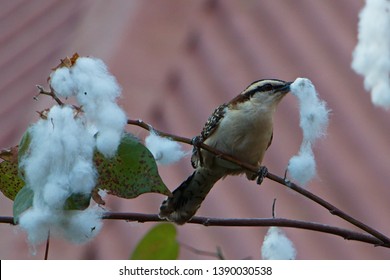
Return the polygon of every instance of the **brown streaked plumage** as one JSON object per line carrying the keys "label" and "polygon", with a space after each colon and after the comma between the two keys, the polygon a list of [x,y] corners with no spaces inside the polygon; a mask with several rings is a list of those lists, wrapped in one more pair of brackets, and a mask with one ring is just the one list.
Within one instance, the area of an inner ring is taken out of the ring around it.
{"label": "brown streaked plumage", "polygon": [[[256,81],[251,84],[241,93],[230,101],[218,107],[208,119],[203,128],[198,140],[226,154],[260,168],[265,152],[272,142],[273,132],[273,115],[279,102],[289,91],[290,82],[274,79]],[[178,224],[183,224],[192,218],[215,183],[228,175],[236,175],[245,173],[248,179],[254,180],[258,175],[246,171],[234,164],[216,157],[207,151],[194,148],[191,160],[192,165],[197,170],[173,192],[173,196],[166,199],[160,207],[160,217],[165,218]]]}

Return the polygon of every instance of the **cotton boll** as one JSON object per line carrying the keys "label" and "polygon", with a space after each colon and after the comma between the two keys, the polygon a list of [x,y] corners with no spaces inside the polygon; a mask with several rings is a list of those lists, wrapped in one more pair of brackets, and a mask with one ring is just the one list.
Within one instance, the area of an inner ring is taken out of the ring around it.
{"label": "cotton boll", "polygon": [[328,126],[329,112],[324,101],[320,100],[314,86],[309,79],[302,78],[297,78],[290,87],[292,93],[298,98],[300,106],[300,125],[303,131],[305,141],[314,142],[318,138],[324,135],[327,127]]}
{"label": "cotton boll", "polygon": [[324,101],[320,100],[314,86],[311,81],[305,78],[297,78],[291,85],[290,87],[292,94],[298,97],[300,109],[300,124],[303,134],[303,138],[299,153],[291,158],[288,165],[288,171],[291,177],[302,185],[306,185],[316,174],[316,164],[312,150],[312,145],[314,145],[315,141],[325,135],[329,120],[329,110]]}
{"label": "cotton boll", "polygon": [[[65,201],[71,194],[69,187],[68,178],[62,174],[53,174],[49,176],[47,182],[42,190],[42,197],[44,205],[47,205],[51,209],[62,209]],[[38,206],[36,202],[34,206]]]}
{"label": "cotton boll", "polygon": [[301,112],[300,125],[303,131],[304,137],[307,141],[314,142],[318,138],[326,134],[325,133],[326,129],[328,125],[328,117],[329,111],[326,106],[325,102],[319,100],[310,104],[309,103],[302,107]]}
{"label": "cotton boll", "polygon": [[390,108],[390,87],[389,83],[383,82],[377,85],[373,88],[371,98],[374,105],[381,106],[387,109]]}
{"label": "cotton boll", "polygon": [[93,207],[87,209],[83,211],[72,211],[67,214],[67,221],[62,225],[63,235],[66,239],[74,243],[84,243],[90,240],[96,236],[100,231],[103,225],[101,220],[102,212],[98,207]]}
{"label": "cotton boll", "polygon": [[105,155],[105,156],[110,157],[115,154],[121,138],[124,131],[125,126],[127,123],[127,118],[123,110],[115,103],[108,102],[103,104],[98,103],[95,111],[88,110],[85,115],[86,115],[88,121],[88,125],[94,128],[94,132],[96,135],[96,143],[97,149]]}
{"label": "cotton boll", "polygon": [[108,75],[108,71],[106,66],[104,62],[100,59],[91,57],[79,57],[76,61],[75,65],[73,66],[74,72],[78,72],[83,73],[90,76],[103,76]]}
{"label": "cotton boll", "polygon": [[96,138],[96,146],[99,152],[101,152],[106,158],[110,158],[114,156],[120,143],[121,138],[123,134],[118,134],[118,132],[114,130],[110,129],[104,129],[106,130],[99,131]]}
{"label": "cotton boll", "polygon": [[97,174],[95,169],[91,162],[81,159],[79,159],[74,165],[72,170],[69,175],[69,185],[72,193],[84,193],[88,194],[92,191],[96,184],[96,180]]}
{"label": "cotton boll", "polygon": [[21,160],[19,164],[24,171],[26,182],[34,192],[32,208],[22,215],[22,228],[27,231],[30,242],[35,245],[45,240],[49,228],[51,236],[62,236],[68,222],[63,207],[66,200],[74,193],[90,193],[95,186],[96,176],[93,160],[93,155],[95,144],[94,138],[79,117],[75,118],[73,111],[70,107],[62,106],[54,106],[49,112],[47,118],[39,121],[29,129],[31,140],[29,150]]}
{"label": "cotton boll", "polygon": [[[352,67],[356,73],[364,76],[364,85],[366,90],[371,91],[372,99],[374,105],[389,108],[390,90],[389,84],[390,66],[390,5],[390,1],[384,0],[367,0],[365,6],[362,10],[359,16],[358,33],[358,42],[353,53]],[[387,84],[387,87],[382,85]]]}
{"label": "cotton boll", "polygon": [[103,98],[108,100],[112,102],[120,95],[121,91],[120,87],[117,82],[114,76],[109,73],[106,66],[102,60],[96,58],[80,57],[76,62],[72,70],[72,75],[77,86],[78,90],[77,98],[81,105],[87,104],[89,98],[96,99]]}
{"label": "cotton boll", "polygon": [[161,137],[156,134],[153,131],[150,135],[145,138],[145,143],[146,147],[150,150],[158,164],[172,164],[178,161],[184,157],[187,153],[183,151],[181,147],[178,143],[167,138]]}
{"label": "cotton boll", "polygon": [[93,58],[79,58],[74,66],[72,70],[72,75],[77,85],[78,91],[76,96],[78,101],[83,107],[88,126],[96,128],[96,146],[99,151],[107,157],[111,157],[115,155],[118,146],[123,133],[127,120],[126,114],[115,102],[116,98],[120,95],[121,90],[115,78],[108,71],[106,66],[101,60]]}
{"label": "cotton boll", "polygon": [[96,147],[105,157],[111,157],[115,155],[127,122],[126,113],[115,103],[122,90],[114,77],[109,73],[106,66],[101,60],[93,58],[78,58],[70,68],[66,67],[58,68],[51,74],[50,81],[52,89],[60,96],[67,97],[74,95],[81,106],[83,112],[75,114],[73,108],[66,106],[53,106],[48,113],[47,119],[41,119],[29,129],[31,140],[28,150],[20,161],[19,166],[23,171],[27,183],[33,191],[34,195],[32,208],[24,213],[21,217],[21,227],[27,231],[31,244],[37,244],[46,240],[48,230],[51,236],[61,236],[77,243],[87,241],[98,233],[102,225],[100,215],[96,209],[88,209],[84,211],[63,211],[64,202],[73,194],[90,193],[95,187],[97,176],[93,161],[94,152]]}
{"label": "cotton boll", "polygon": [[51,212],[44,209],[39,209],[33,208],[28,210],[21,215],[19,219],[19,223],[20,227],[28,233],[28,240],[30,244],[34,246],[38,245],[47,240],[51,224],[53,222],[54,218]]}
{"label": "cotton boll", "polygon": [[[61,73],[66,72],[74,84],[76,98],[83,109],[86,122],[86,126],[97,128],[93,135],[97,134],[97,141],[96,146],[103,154],[110,157],[114,155],[127,122],[127,118],[124,112],[115,102],[121,93],[121,89],[114,76],[109,73],[106,66],[102,60],[96,58],[80,57],[70,69],[65,67],[58,69]],[[63,127],[61,124],[57,126]]]}
{"label": "cotton boll", "polygon": [[120,132],[121,132],[125,129],[124,128],[127,123],[127,118],[125,112],[115,103],[107,102],[105,103],[100,105],[99,108],[100,108],[98,114],[93,115],[93,119],[96,125],[101,128],[108,127],[106,128],[114,129]]}
{"label": "cotton boll", "polygon": [[261,250],[262,259],[267,260],[292,260],[296,259],[296,251],[294,246],[290,239],[289,240],[282,230],[276,227],[270,227],[265,237]]}
{"label": "cotton boll", "polygon": [[288,166],[288,171],[291,178],[299,183],[305,187],[309,181],[316,175],[316,163],[310,145],[305,148],[301,149],[298,155],[293,156],[289,161]]}
{"label": "cotton boll", "polygon": [[73,95],[74,95],[76,86],[71,76],[70,69],[66,67],[62,67],[55,70],[50,76],[50,83],[51,87],[57,95],[62,97],[67,98]]}
{"label": "cotton boll", "polygon": [[124,112],[117,104],[108,102],[104,106],[100,107],[101,109],[88,115],[90,120],[94,125],[98,131],[96,139],[96,143],[97,149],[107,157],[111,157],[115,154],[123,134],[125,126],[127,122],[127,118]]}
{"label": "cotton boll", "polygon": [[116,80],[113,76],[107,73],[103,74],[99,77],[95,77],[92,84],[91,91],[96,97],[97,98],[106,98],[112,102],[115,102],[115,99],[120,95],[121,91],[121,89]]}
{"label": "cotton boll", "polygon": [[21,159],[20,165],[25,171],[26,180],[33,190],[38,190],[44,186],[50,181],[57,185],[59,178],[66,178],[79,158],[89,162],[93,165],[92,161],[94,146],[94,141],[93,136],[88,133],[80,120],[74,119],[72,108],[66,107],[54,106],[48,114],[48,120],[41,120],[29,129],[31,140],[29,150],[26,156]]}

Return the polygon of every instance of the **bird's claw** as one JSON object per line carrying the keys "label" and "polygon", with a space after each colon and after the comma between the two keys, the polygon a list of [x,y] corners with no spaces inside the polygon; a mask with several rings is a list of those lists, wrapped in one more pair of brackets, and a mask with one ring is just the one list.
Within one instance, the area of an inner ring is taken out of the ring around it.
{"label": "bird's claw", "polygon": [[264,179],[267,175],[268,174],[268,170],[266,166],[261,166],[258,171],[257,174],[257,181],[256,181],[258,185],[261,185]]}
{"label": "bird's claw", "polygon": [[[201,152],[201,150],[199,146],[202,142],[203,144],[203,140],[201,136],[196,136],[191,139],[191,144],[193,145],[195,153],[197,154],[200,166],[204,165],[203,164],[203,158]],[[197,167],[193,164],[192,164],[195,169]]]}

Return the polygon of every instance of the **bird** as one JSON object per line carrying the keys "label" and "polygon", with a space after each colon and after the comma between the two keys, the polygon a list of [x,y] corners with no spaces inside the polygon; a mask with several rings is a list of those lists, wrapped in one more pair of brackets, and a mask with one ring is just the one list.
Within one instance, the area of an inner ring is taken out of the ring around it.
{"label": "bird", "polygon": [[230,175],[236,175],[245,174],[250,181],[258,178],[259,184],[267,172],[266,167],[261,165],[265,152],[271,144],[273,137],[273,117],[278,104],[289,91],[292,83],[276,79],[262,79],[254,82],[249,85],[237,96],[230,101],[219,106],[207,120],[200,135],[194,137],[194,142],[203,143],[223,153],[248,164],[259,167],[259,172],[248,171],[235,164],[220,158],[194,144],[191,160],[192,166],[196,169],[182,184],[173,191],[171,196],[164,200],[160,207],[159,217],[175,223],[182,226],[193,217],[216,182]]}

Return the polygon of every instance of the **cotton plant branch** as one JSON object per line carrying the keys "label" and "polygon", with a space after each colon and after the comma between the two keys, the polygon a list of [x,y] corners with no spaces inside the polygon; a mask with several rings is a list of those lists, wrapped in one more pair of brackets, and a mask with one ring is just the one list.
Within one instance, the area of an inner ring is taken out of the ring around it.
{"label": "cotton plant branch", "polygon": [[[339,236],[347,240],[352,240],[375,245],[376,246],[390,248],[390,243],[386,242],[383,242],[377,238],[371,235],[328,225],[318,223],[295,220],[280,218],[216,218],[195,216],[187,223],[192,224],[197,224],[205,226],[240,227],[270,227],[272,226],[296,228],[320,232]],[[124,220],[130,222],[137,222],[141,223],[152,222],[167,222],[162,219],[156,214],[117,212],[105,212],[102,218],[106,220]],[[13,225],[15,225],[12,217],[0,217],[0,223],[7,223]]]}
{"label": "cotton plant branch", "polygon": [[[241,227],[260,227],[269,226],[288,227],[304,229],[336,235],[348,240],[354,240],[390,248],[390,243],[385,243],[380,241],[376,238],[367,234],[360,233],[345,229],[319,223],[310,222],[280,218],[216,218],[195,216],[187,223],[198,224],[205,226],[218,226]],[[134,221],[143,223],[146,222],[153,222],[166,221],[159,218],[157,214],[126,213],[120,213],[106,212],[102,219]]]}
{"label": "cotton plant branch", "polygon": [[59,106],[64,105],[64,104],[56,95],[52,90],[48,91],[44,89],[44,87],[40,85],[36,85],[36,86],[38,89],[38,94],[33,98],[37,100],[39,95],[44,95],[52,97],[57,103]]}
{"label": "cotton plant branch", "polygon": [[[337,216],[344,220],[368,233],[378,239],[382,242],[381,246],[390,245],[390,238],[371,227],[354,218],[330,203],[318,196],[292,182],[288,181],[284,178],[278,176],[268,171],[265,177],[299,193],[304,196],[325,208],[333,215]],[[198,145],[198,147],[212,153],[218,157],[236,164],[245,169],[254,172],[258,172],[258,167],[250,165],[235,158],[225,154],[203,143],[196,143],[191,139],[159,131],[141,120],[129,120],[126,122],[130,125],[135,125],[143,128],[149,131],[153,131],[163,137],[167,137],[173,140],[192,145]]]}
{"label": "cotton plant branch", "polygon": [[[280,218],[216,218],[195,216],[187,223],[198,224],[205,226],[218,226],[241,227],[258,227],[273,226],[297,228],[321,232],[340,236],[347,240],[353,240],[371,244],[378,246],[390,248],[390,243],[386,242],[382,242],[377,238],[367,234],[360,233],[345,229],[319,223],[310,222]],[[134,221],[143,223],[146,222],[155,222],[166,221],[159,218],[157,214],[127,213],[120,213],[106,212],[102,219]]]}

